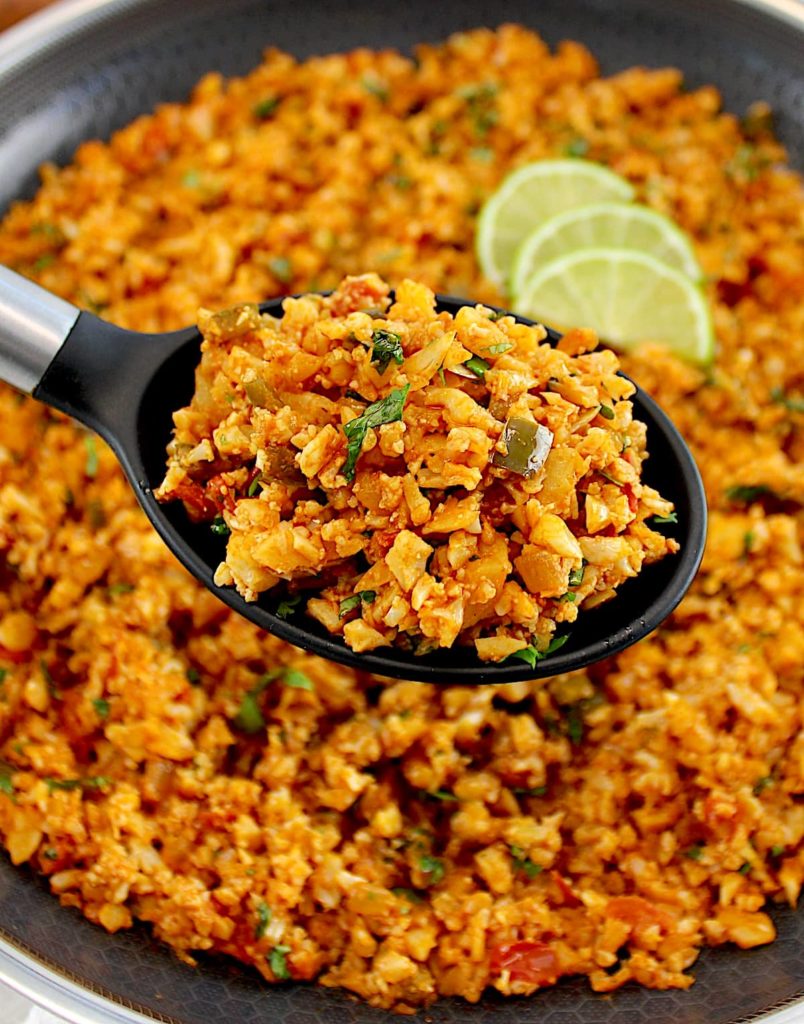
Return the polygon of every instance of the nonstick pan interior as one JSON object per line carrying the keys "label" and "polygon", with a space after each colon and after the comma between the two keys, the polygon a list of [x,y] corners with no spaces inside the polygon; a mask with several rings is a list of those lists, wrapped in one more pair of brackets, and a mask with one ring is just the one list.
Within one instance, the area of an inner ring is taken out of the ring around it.
{"label": "nonstick pan interior", "polygon": [[[363,46],[409,49],[418,42],[438,40],[457,30],[517,20],[536,29],[552,44],[569,37],[587,43],[607,73],[635,64],[681,67],[690,86],[711,82],[720,87],[727,108],[739,114],[754,100],[765,99],[775,108],[777,129],[797,166],[804,162],[804,14],[797,20],[791,0],[757,4],[732,0],[530,0],[463,0],[351,1],[247,0],[112,0],[104,4],[75,0],[19,34],[13,48],[0,41],[0,208],[36,189],[36,167],[45,159],[66,162],[82,139],[107,135],[161,101],[183,99],[205,71],[241,74],[257,63],[264,47],[277,45],[300,57]],[[370,1024],[393,1019],[337,991],[302,985],[272,987],[230,960],[200,958],[200,971],[185,967],[142,926],[111,936],[70,909],[62,909],[43,881],[0,856],[0,935],[13,955],[19,954],[96,994],[97,1020],[147,1017],[187,1024],[228,1021],[232,1024]],[[696,982],[689,991],[654,992],[630,986],[606,998],[591,994],[585,979],[566,981],[527,1000],[503,1000],[489,996],[477,1006],[446,999],[414,1018],[422,1021],[515,1024],[726,1024],[745,1021],[804,997],[804,912],[782,908],[772,912],[780,935],[774,944],[743,953],[731,947],[704,951],[694,968]],[[117,1002],[120,1011],[105,1010],[102,995]]]}

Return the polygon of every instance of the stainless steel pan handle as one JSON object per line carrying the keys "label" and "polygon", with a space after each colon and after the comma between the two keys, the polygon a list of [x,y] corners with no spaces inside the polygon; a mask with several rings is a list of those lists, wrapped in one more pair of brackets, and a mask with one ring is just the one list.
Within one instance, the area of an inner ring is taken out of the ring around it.
{"label": "stainless steel pan handle", "polygon": [[0,378],[25,393],[32,394],[74,326],[80,312],[78,308],[61,299],[20,275],[0,265]]}

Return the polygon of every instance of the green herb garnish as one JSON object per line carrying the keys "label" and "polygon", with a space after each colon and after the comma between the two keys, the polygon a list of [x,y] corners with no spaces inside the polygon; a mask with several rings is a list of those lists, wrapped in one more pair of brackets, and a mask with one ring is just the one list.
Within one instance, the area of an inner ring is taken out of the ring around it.
{"label": "green herb garnish", "polygon": [[286,956],[290,951],[290,947],[285,945],[276,945],[267,958],[271,970],[278,980],[288,980],[292,977],[287,966]]}
{"label": "green herb garnish", "polygon": [[234,725],[242,731],[249,734],[258,733],[265,725],[265,720],[256,698],[257,694],[250,692],[243,696],[238,712],[233,720]]}
{"label": "green herb garnish", "polygon": [[279,105],[280,101],[280,97],[274,96],[270,96],[260,101],[253,106],[252,112],[255,117],[260,120],[266,120],[273,116]]}
{"label": "green herb garnish", "polygon": [[253,497],[259,490],[262,480],[261,476],[257,475],[252,481],[249,485],[247,492],[247,497]]}
{"label": "green herb garnish", "polygon": [[85,435],[84,440],[86,450],[85,475],[91,479],[96,476],[99,468],[99,458],[96,444],[95,437],[91,435]]}
{"label": "green herb garnish", "polygon": [[271,272],[278,280],[284,284],[289,283],[293,276],[292,264],[288,258],[280,256],[270,259],[267,265]]}
{"label": "green herb garnish", "polygon": [[217,515],[210,525],[210,529],[213,534],[220,536],[229,536],[231,532],[222,515]]}
{"label": "green herb garnish", "polygon": [[194,169],[189,169],[183,176],[181,180],[182,185],[189,188],[194,188],[198,186],[200,182],[200,176],[198,171]]}
{"label": "green herb garnish", "polygon": [[794,398],[787,395],[782,387],[776,387],[771,390],[770,396],[773,402],[781,405],[789,411],[800,413],[804,413],[804,398]]}
{"label": "green herb garnish", "polygon": [[414,889],[403,887],[392,887],[391,892],[399,898],[405,899],[412,904],[420,904],[424,902],[424,898]]}
{"label": "green herb garnish", "polygon": [[304,598],[302,594],[298,594],[280,601],[276,610],[276,615],[282,619],[286,619],[296,611]]}
{"label": "green herb garnish", "polygon": [[589,147],[589,143],[585,138],[577,137],[567,144],[564,149],[564,155],[571,157],[582,158],[588,153]]}
{"label": "green herb garnish", "polygon": [[602,417],[608,420],[613,420],[615,417],[615,412],[611,407],[607,405],[601,404],[598,410],[598,414]]}
{"label": "green herb garnish", "polygon": [[745,876],[751,871],[752,867],[751,863],[747,861],[742,864],[738,870],[738,873]]}
{"label": "green herb garnish", "polygon": [[774,844],[770,849],[770,853],[771,857],[776,858],[781,857],[785,850],[785,846],[781,844]]}
{"label": "green herb garnish", "polygon": [[105,719],[108,717],[110,710],[110,705],[108,701],[101,698],[99,698],[92,701],[93,706],[96,712],[101,719]]}
{"label": "green herb garnish", "polygon": [[0,791],[13,799],[15,790],[11,777],[14,770],[11,765],[4,761],[0,760]]}
{"label": "green herb garnish", "polygon": [[341,471],[346,479],[350,481],[354,479],[356,463],[368,430],[384,424],[401,420],[404,406],[410,387],[407,383],[403,388],[392,389],[388,396],[370,405],[362,415],[344,424],[343,429],[348,440],[347,447],[347,457]]}
{"label": "green herb garnish", "polygon": [[110,596],[120,596],[131,592],[135,590],[135,585],[127,582],[118,582],[108,586],[108,592]]}
{"label": "green herb garnish", "polygon": [[377,365],[379,374],[384,374],[392,358],[400,366],[404,360],[404,352],[402,348],[400,335],[384,329],[376,329],[372,334],[373,350],[372,348],[371,362]]}
{"label": "green herb garnish", "polygon": [[759,796],[768,788],[773,786],[775,781],[772,775],[767,775],[757,779],[753,787],[752,791],[754,795]]}
{"label": "green herb garnish", "polygon": [[546,649],[542,651],[532,645],[513,653],[507,660],[515,659],[524,661],[534,669],[537,662],[541,661],[561,648],[569,640],[569,633],[559,637],[553,638]]}
{"label": "green herb garnish", "polygon": [[58,852],[53,848],[51,847],[43,851],[43,858],[49,861],[54,861],[58,859]]}
{"label": "green herb garnish", "polygon": [[254,935],[257,942],[263,938],[272,918],[272,910],[263,900],[257,906],[258,924],[255,926]]}
{"label": "green herb garnish", "polygon": [[84,790],[98,790],[110,784],[110,780],[102,776],[92,776],[83,778],[62,779],[46,778],[49,793],[56,791],[71,791],[79,789]]}
{"label": "green herb garnish", "polygon": [[496,108],[495,99],[500,87],[494,82],[467,85],[457,90],[457,96],[466,100],[468,112],[472,122],[475,134],[480,137],[485,136],[488,132],[499,121],[499,114]]}
{"label": "green herb garnish", "polygon": [[678,519],[677,514],[674,510],[666,515],[654,515],[652,518],[653,523],[658,525],[665,524],[678,524]]}
{"label": "green herb garnish", "polygon": [[756,485],[735,485],[726,489],[725,495],[728,500],[735,503],[746,504],[750,504],[764,497],[776,497],[775,493],[771,488],[764,484],[758,484]]}
{"label": "green herb garnish", "polygon": [[567,592],[558,598],[558,603],[575,603],[577,599],[577,595],[573,592]]}
{"label": "green herb garnish", "polygon": [[187,680],[191,685],[196,686],[200,685],[200,672],[194,667],[190,667],[185,671],[185,676]]}
{"label": "green herb garnish", "polygon": [[420,857],[419,862],[419,866],[422,872],[429,875],[430,879],[428,884],[433,885],[437,885],[443,880],[445,873],[445,868],[442,860],[429,854],[425,854]]}
{"label": "green herb garnish", "polygon": [[426,797],[427,797],[444,802],[459,802],[459,798],[455,796],[451,791],[442,788],[434,790],[425,790],[421,793]]}
{"label": "green herb garnish", "polygon": [[547,785],[540,786],[531,788],[513,787],[512,792],[517,795],[522,795],[532,797],[541,797],[546,795],[547,791]]}
{"label": "green herb garnish", "polygon": [[510,845],[509,847],[515,871],[523,871],[529,879],[532,879],[543,871],[542,866],[537,864],[525,855],[525,851],[520,846]]}
{"label": "green herb garnish", "polygon": [[579,568],[570,570],[568,577],[568,582],[570,586],[580,586],[583,582],[585,571],[585,565],[583,565]]}
{"label": "green herb garnish", "polygon": [[490,368],[490,364],[485,360],[478,356],[473,356],[463,364],[468,369],[476,376],[481,379],[484,379],[486,373]]}
{"label": "green herb garnish", "polygon": [[375,591],[371,590],[365,590],[350,596],[341,601],[339,607],[339,618],[342,618],[360,606],[362,601],[369,604],[373,603],[377,596]]}
{"label": "green herb garnish", "polygon": [[383,83],[373,78],[367,76],[362,79],[362,86],[368,93],[374,96],[385,104],[389,98],[390,94],[388,87]]}
{"label": "green herb garnish", "polygon": [[46,661],[42,658],[40,661],[40,668],[48,690],[49,695],[55,700],[61,700],[62,696],[57,687]]}
{"label": "green herb garnish", "polygon": [[685,850],[683,851],[685,856],[690,859],[696,861],[700,861],[704,851],[705,844],[699,842],[693,844]]}

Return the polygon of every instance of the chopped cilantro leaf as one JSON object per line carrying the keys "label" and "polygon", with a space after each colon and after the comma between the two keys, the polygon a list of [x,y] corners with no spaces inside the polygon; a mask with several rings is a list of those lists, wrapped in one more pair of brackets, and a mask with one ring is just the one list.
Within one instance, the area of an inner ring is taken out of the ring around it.
{"label": "chopped cilantro leaf", "polygon": [[757,779],[752,790],[754,795],[759,796],[764,792],[764,790],[774,785],[774,779],[772,775],[767,775]]}
{"label": "chopped cilantro leaf", "polygon": [[804,413],[804,398],[795,398],[788,396],[782,388],[778,387],[772,389],[771,394],[771,398],[774,403],[782,405],[786,409],[791,412]]}
{"label": "chopped cilantro leaf", "polygon": [[542,866],[537,864],[525,855],[525,851],[521,847],[514,845],[509,846],[515,871],[523,871],[529,879],[534,878],[543,871]]}
{"label": "chopped cilantro leaf", "polygon": [[367,76],[362,79],[362,86],[368,93],[376,97],[382,103],[386,103],[390,96],[390,92],[387,85],[376,79]]}
{"label": "chopped cilantro leaf", "polygon": [[109,784],[109,780],[102,776],[92,776],[83,778],[60,779],[46,778],[49,793],[59,790],[64,791],[70,791],[78,789],[85,790],[95,790],[100,789]]}
{"label": "chopped cilantro leaf", "polygon": [[533,797],[541,797],[547,794],[547,785],[540,786],[531,788],[513,787],[512,792],[518,795],[521,795]]}
{"label": "chopped cilantro leaf", "polygon": [[108,588],[108,592],[110,596],[117,596],[127,594],[135,590],[135,585],[127,582],[118,582],[110,585]]}
{"label": "chopped cilantro leaf", "polygon": [[101,719],[105,719],[108,717],[110,710],[110,705],[108,701],[101,698],[99,698],[92,701],[93,706],[96,712]]}
{"label": "chopped cilantro leaf", "polygon": [[379,374],[384,374],[392,359],[400,366],[404,360],[404,352],[402,348],[400,335],[384,329],[376,329],[372,334],[373,350],[372,348],[371,362],[377,366]]}
{"label": "chopped cilantro leaf", "polygon": [[781,857],[785,850],[785,846],[781,844],[775,844],[770,848],[770,853],[771,857],[776,858]]}
{"label": "chopped cilantro leaf", "polygon": [[572,592],[567,592],[558,599],[559,603],[563,603],[567,602],[571,603],[575,603],[577,598],[576,594]]}
{"label": "chopped cilantro leaf", "polygon": [[513,653],[507,660],[515,659],[524,661],[533,668],[539,660],[540,661],[559,650],[569,640],[569,633],[562,636],[553,638],[550,642],[547,648],[543,651],[538,649],[532,645]]}
{"label": "chopped cilantro leaf", "polygon": [[404,406],[410,387],[407,383],[403,388],[393,389],[386,398],[379,400],[368,407],[362,415],[344,424],[343,429],[347,437],[347,457],[341,471],[348,481],[354,480],[356,463],[368,430],[384,424],[401,420]]}
{"label": "chopped cilantro leaf", "polygon": [[272,918],[272,910],[264,901],[260,901],[257,906],[258,923],[255,927],[254,934],[256,940],[258,941],[263,938]]}
{"label": "chopped cilantro leaf", "polygon": [[191,685],[196,686],[200,684],[200,672],[194,667],[190,667],[186,670],[185,675],[187,680]]}
{"label": "chopped cilantro leaf", "polygon": [[775,495],[772,489],[764,484],[758,484],[756,485],[735,485],[728,488],[725,493],[728,500],[734,503],[743,504],[750,504],[764,497],[774,497]]}
{"label": "chopped cilantro leaf", "polygon": [[281,283],[286,284],[290,282],[293,276],[292,266],[290,260],[286,257],[279,256],[268,261],[268,267],[271,272]]}
{"label": "chopped cilantro leaf", "polygon": [[568,582],[570,586],[580,586],[583,582],[585,570],[585,566],[583,565],[579,568],[570,570],[568,578]]}
{"label": "chopped cilantro leaf", "polygon": [[424,796],[444,802],[458,802],[459,798],[455,796],[451,791],[442,788],[422,791]]}
{"label": "chopped cilantro leaf", "polygon": [[276,610],[276,615],[282,619],[286,619],[297,611],[301,603],[304,599],[302,594],[298,594],[280,601]]}
{"label": "chopped cilantro leaf", "polygon": [[219,536],[228,536],[231,531],[221,515],[217,515],[210,526],[211,532]]}
{"label": "chopped cilantro leaf", "polygon": [[685,856],[690,859],[695,861],[699,861],[703,854],[705,846],[701,841],[693,844],[685,850],[683,851]]}
{"label": "chopped cilantro leaf", "polygon": [[4,761],[0,761],[0,792],[10,797],[14,797],[15,788],[12,781],[11,776],[14,770],[11,765]]}
{"label": "chopped cilantro leaf", "polygon": [[235,727],[249,734],[253,734],[261,730],[265,725],[265,720],[256,698],[256,695],[250,692],[243,696],[238,712],[233,720]]}
{"label": "chopped cilantro leaf", "polygon": [[589,149],[589,143],[584,137],[576,137],[567,144],[564,149],[565,156],[580,158],[585,157]]}
{"label": "chopped cilantro leaf", "polygon": [[413,904],[420,904],[424,902],[424,898],[414,889],[403,887],[392,887],[391,892],[399,898],[402,898]]}
{"label": "chopped cilantro leaf", "polygon": [[286,957],[287,953],[290,952],[290,947],[285,945],[276,945],[267,958],[272,972],[278,980],[288,980],[292,977],[287,966]]}
{"label": "chopped cilantro leaf", "polygon": [[445,873],[445,868],[442,860],[426,853],[419,858],[419,866],[422,872],[430,876],[429,884],[433,885],[437,885],[443,880]]}
{"label": "chopped cilantro leaf", "polygon": [[342,618],[360,606],[362,601],[369,604],[373,603],[377,596],[375,591],[371,590],[365,590],[350,596],[341,601],[339,607],[339,618]]}
{"label": "chopped cilantro leaf", "polygon": [[280,97],[274,96],[270,96],[260,101],[253,106],[252,112],[255,117],[260,120],[266,120],[272,117],[276,111],[280,102]]}
{"label": "chopped cilantro leaf", "polygon": [[751,871],[752,867],[750,862],[747,861],[742,864],[738,870],[738,873],[745,876]]}
{"label": "chopped cilantro leaf", "polygon": [[677,514],[674,510],[666,515],[656,515],[652,517],[652,522],[659,525],[664,524],[678,524],[678,518]]}

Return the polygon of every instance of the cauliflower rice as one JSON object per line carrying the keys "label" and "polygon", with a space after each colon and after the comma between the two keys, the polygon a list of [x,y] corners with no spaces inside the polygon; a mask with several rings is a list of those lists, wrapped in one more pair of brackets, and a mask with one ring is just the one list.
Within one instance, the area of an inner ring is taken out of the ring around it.
{"label": "cauliflower rice", "polygon": [[210,521],[213,532],[227,537],[215,584],[235,586],[248,602],[284,580],[308,585],[287,593],[284,615],[305,611],[357,652],[397,643],[421,652],[473,641],[479,659],[540,658],[563,643],[567,635],[553,636],[557,623],[575,622],[580,606],[593,607],[613,597],[618,585],[679,546],[651,527],[672,515],[673,505],[639,480],[646,453],[646,426],[632,417],[633,384],[617,373],[618,361],[611,349],[593,353],[598,341],[592,331],[572,330],[553,348],[542,325],[526,326],[481,306],[436,314],[434,292],[410,280],[402,281],[391,304],[389,286],[374,273],[346,278],[329,298],[312,295],[285,300],[279,320],[248,305],[201,316],[202,352],[191,404],[175,412],[167,475],[155,496],[162,501],[180,498],[193,521]]}
{"label": "cauliflower rice", "polygon": [[110,452],[80,427],[3,387],[0,396],[0,833],[11,860],[44,871],[59,898],[112,932],[141,919],[188,961],[196,949],[229,953],[275,981],[313,979],[349,990],[376,1005],[406,1011],[450,993],[475,1001],[488,985],[503,993],[528,992],[575,972],[604,992],[632,979],[646,986],[686,988],[701,946],[732,942],[745,949],[775,938],[767,901],[797,901],[804,876],[804,562],[802,558],[804,301],[801,186],[759,105],[743,121],[723,112],[713,86],[684,92],[679,71],[632,69],[604,80],[584,47],[563,42],[554,53],[521,26],[465,33],[408,57],[364,50],[300,62],[273,50],[249,76],[228,82],[208,74],[186,105],[166,105],[103,142],[85,143],[69,168],[45,167],[39,195],[12,208],[0,225],[0,260],[122,326],[159,331],[191,323],[199,310],[335,286],[344,275],[376,270],[395,286],[411,275],[433,289],[502,304],[475,264],[472,245],[476,209],[509,170],[533,159],[581,151],[631,180],[640,200],[673,217],[691,236],[707,276],[720,350],[707,374],[650,345],[624,360],[625,370],[656,397],[685,435],[702,469],[711,507],[705,562],[690,593],[660,631],[602,665],[546,681],[476,689],[373,680],[294,650],[230,612],[182,571],[146,522]]}

